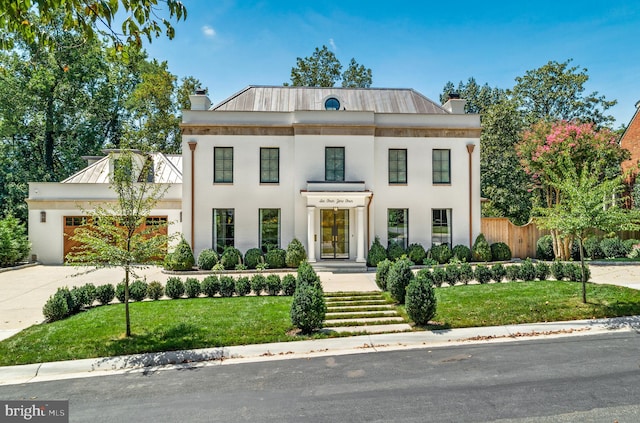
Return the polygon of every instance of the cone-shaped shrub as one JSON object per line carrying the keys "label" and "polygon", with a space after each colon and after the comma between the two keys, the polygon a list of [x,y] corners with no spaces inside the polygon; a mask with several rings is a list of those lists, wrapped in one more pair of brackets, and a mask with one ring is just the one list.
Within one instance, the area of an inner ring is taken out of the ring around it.
{"label": "cone-shaped shrub", "polygon": [[406,295],[406,288],[408,285],[414,278],[413,274],[410,267],[411,264],[407,257],[400,259],[391,265],[387,279],[387,287],[392,297],[400,304],[404,303]]}
{"label": "cone-shaped shrub", "polygon": [[326,314],[326,305],[322,289],[318,284],[302,284],[297,287],[293,297],[290,313],[292,324],[301,329],[302,333],[307,334],[318,328],[321,328]]}
{"label": "cone-shaped shrub", "polygon": [[307,261],[303,261],[298,267],[297,276],[297,286],[304,285],[313,285],[321,287],[320,279],[313,268]]}
{"label": "cone-shaped shrub", "polygon": [[190,246],[184,238],[181,239],[174,251],[168,254],[165,258],[165,268],[169,270],[180,271],[184,271],[191,270],[195,264],[195,260]]}
{"label": "cone-shaped shrub", "polygon": [[387,253],[385,249],[381,244],[377,235],[369,250],[367,257],[367,265],[371,267],[377,267],[378,263],[386,259],[387,259]]}
{"label": "cone-shaped shrub", "polygon": [[435,294],[435,290],[429,277],[423,272],[418,272],[415,278],[407,285],[405,302],[407,314],[417,324],[422,326],[428,324],[429,320],[435,315],[437,302]]}
{"label": "cone-shaped shrub", "polygon": [[386,291],[387,289],[387,279],[388,275],[392,262],[386,258],[378,263],[376,269],[376,278],[375,280],[377,285],[381,290]]}
{"label": "cone-shaped shrub", "polygon": [[472,260],[480,262],[489,262],[492,260],[491,251],[489,244],[482,233],[479,234],[474,243],[472,249]]}
{"label": "cone-shaped shrub", "polygon": [[297,238],[294,238],[289,244],[286,251],[285,260],[287,267],[295,268],[299,266],[301,262],[307,258],[307,255],[303,245]]}

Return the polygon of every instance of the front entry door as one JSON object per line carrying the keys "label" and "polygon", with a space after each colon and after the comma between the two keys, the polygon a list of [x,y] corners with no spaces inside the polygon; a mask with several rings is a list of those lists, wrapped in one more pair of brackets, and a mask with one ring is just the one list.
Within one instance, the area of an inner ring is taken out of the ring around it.
{"label": "front entry door", "polygon": [[321,232],[322,236],[321,245],[321,259],[349,259],[349,209],[321,209]]}

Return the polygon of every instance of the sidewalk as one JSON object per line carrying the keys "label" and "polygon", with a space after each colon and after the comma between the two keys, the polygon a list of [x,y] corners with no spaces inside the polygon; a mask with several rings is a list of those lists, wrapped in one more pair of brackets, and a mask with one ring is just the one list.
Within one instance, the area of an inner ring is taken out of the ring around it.
{"label": "sidewalk", "polygon": [[619,318],[500,326],[492,327],[382,334],[292,342],[251,345],[156,353],[14,366],[0,367],[0,385],[7,385],[131,373],[146,373],[174,369],[268,361],[378,352],[408,349],[421,349],[485,342],[510,342],[529,339],[592,335],[620,331],[640,331],[640,316]]}

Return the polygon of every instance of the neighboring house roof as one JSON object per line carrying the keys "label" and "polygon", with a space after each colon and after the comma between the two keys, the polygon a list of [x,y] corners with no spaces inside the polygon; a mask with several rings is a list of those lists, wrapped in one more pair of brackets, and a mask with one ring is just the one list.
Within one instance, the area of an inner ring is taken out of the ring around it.
{"label": "neighboring house roof", "polygon": [[249,86],[213,107],[209,110],[220,111],[251,111],[274,112],[312,111],[325,109],[325,102],[328,98],[335,97],[340,103],[340,110],[359,111],[370,111],[378,113],[440,114],[450,113],[431,100],[414,90],[409,89],[365,88],[346,88],[334,87],[330,88],[308,87],[262,86]]}
{"label": "neighboring house roof", "polygon": [[[178,155],[166,155],[162,153],[149,153],[153,157],[155,177],[154,183],[182,183],[182,157]],[[67,178],[60,183],[110,183],[110,156],[106,156]]]}
{"label": "neighboring house roof", "polygon": [[633,175],[637,174],[637,164],[640,163],[640,101],[636,103],[636,111],[625,131],[622,136],[620,142],[621,147],[628,150],[630,153],[630,159],[622,163],[623,171],[631,171]]}

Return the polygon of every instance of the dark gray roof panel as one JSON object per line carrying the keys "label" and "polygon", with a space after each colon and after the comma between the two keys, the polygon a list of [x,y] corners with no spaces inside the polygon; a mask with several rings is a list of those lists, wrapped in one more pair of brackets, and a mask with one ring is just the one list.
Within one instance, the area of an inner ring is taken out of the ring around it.
{"label": "dark gray roof panel", "polygon": [[378,113],[440,114],[449,114],[442,107],[416,91],[411,89],[353,88],[286,87],[282,86],[249,86],[211,108],[216,111],[248,111],[281,112],[306,111],[324,110],[324,101],[328,98],[333,96],[340,101],[341,109],[356,111],[370,111]]}

